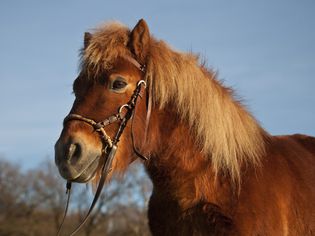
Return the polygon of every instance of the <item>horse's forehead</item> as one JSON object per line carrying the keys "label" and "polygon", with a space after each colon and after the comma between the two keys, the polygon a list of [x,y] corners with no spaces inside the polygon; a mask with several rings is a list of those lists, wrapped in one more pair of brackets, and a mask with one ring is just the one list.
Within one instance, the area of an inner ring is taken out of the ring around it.
{"label": "horse's forehead", "polygon": [[[107,81],[111,75],[116,74],[120,75],[120,76],[124,77],[130,82],[138,81],[140,79],[141,75],[139,69],[129,62],[125,61],[124,59],[118,58],[117,60],[112,63],[110,67],[104,68],[101,64],[96,66],[92,65],[82,66],[80,74],[76,80],[78,84],[85,84],[84,86],[92,85],[93,83],[95,86],[95,82],[100,81]],[[76,84],[76,82],[73,83]]]}
{"label": "horse's forehead", "polygon": [[109,70],[108,74],[115,73],[119,73],[131,75],[135,76],[139,76],[140,74],[140,73],[139,69],[129,62],[124,59],[120,58],[118,58],[113,64],[113,66],[111,70]]}

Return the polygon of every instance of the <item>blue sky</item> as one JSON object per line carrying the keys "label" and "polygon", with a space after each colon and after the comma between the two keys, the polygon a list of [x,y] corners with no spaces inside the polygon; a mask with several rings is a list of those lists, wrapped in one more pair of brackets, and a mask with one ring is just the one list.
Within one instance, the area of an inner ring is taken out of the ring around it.
{"label": "blue sky", "polygon": [[208,66],[219,72],[219,78],[224,80],[225,84],[233,87],[265,129],[274,134],[305,133],[315,136],[315,14],[315,2],[311,0],[294,1],[290,0],[271,0],[259,1],[245,0],[235,1],[219,0],[215,1],[207,0],[202,1],[170,0],[153,1],[145,0],[122,1],[116,0],[99,1],[73,0],[59,1],[29,0],[25,1],[3,0],[0,4],[0,119],[0,158],[5,158],[19,163],[26,168],[36,165],[47,157],[54,158],[53,146],[61,131],[63,118],[68,112],[73,101],[72,88],[72,81],[76,77],[78,64],[78,52],[81,46],[84,32],[108,20],[118,20],[132,28],[141,17],[146,20],[154,36],[167,42],[175,49],[183,51],[193,51],[207,59]]}

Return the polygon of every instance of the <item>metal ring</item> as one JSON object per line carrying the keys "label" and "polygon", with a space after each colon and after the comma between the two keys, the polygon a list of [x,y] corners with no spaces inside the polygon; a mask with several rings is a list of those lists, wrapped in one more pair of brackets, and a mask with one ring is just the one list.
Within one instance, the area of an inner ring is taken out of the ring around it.
{"label": "metal ring", "polygon": [[121,106],[120,107],[118,111],[120,118],[121,116],[121,115],[123,108],[127,109],[128,111],[130,108],[128,104],[125,104]]}
{"label": "metal ring", "polygon": [[147,85],[147,84],[145,80],[141,80],[137,82],[137,87],[141,85],[142,83],[146,89]]}

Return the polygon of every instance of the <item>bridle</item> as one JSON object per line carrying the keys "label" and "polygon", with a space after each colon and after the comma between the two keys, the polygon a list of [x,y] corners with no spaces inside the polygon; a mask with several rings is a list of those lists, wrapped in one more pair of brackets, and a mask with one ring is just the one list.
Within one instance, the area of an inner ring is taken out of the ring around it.
{"label": "bridle", "polygon": [[[64,124],[73,120],[85,122],[91,126],[99,134],[103,144],[102,153],[101,157],[104,161],[101,172],[101,176],[97,188],[94,198],[88,211],[85,217],[80,224],[69,236],[72,236],[78,232],[88,219],[94,207],[97,202],[103,188],[106,179],[112,168],[112,164],[118,147],[118,143],[122,134],[130,119],[132,120],[131,129],[131,137],[133,150],[137,156],[144,160],[148,160],[148,158],[141,154],[134,145],[133,122],[138,98],[141,97],[141,92],[143,87],[146,88],[147,84],[145,80],[139,80],[136,85],[136,87],[129,101],[125,105],[120,106],[117,113],[108,117],[102,121],[98,122],[92,119],[76,114],[72,113],[65,117]],[[67,181],[66,187],[67,191],[66,192],[68,196],[63,218],[58,230],[57,235],[58,236],[60,235],[62,227],[66,217],[70,200],[71,189],[72,181]],[[104,128],[112,123],[119,123],[119,126],[113,139],[107,134]],[[133,58],[129,56],[122,56],[122,58],[126,60],[138,68],[143,73],[145,73],[145,67]],[[147,130],[148,120],[150,116],[151,108],[151,99],[147,98],[147,115],[145,131],[145,137]]]}

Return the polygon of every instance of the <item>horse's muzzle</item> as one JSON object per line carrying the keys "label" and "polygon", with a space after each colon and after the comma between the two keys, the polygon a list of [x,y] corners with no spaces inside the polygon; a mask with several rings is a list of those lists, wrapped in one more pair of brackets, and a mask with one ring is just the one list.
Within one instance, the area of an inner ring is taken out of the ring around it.
{"label": "horse's muzzle", "polygon": [[94,176],[96,171],[99,164],[99,160],[101,155],[101,150],[96,150],[85,143],[84,140],[78,137],[72,137],[64,138],[61,136],[58,140],[55,145],[55,162],[57,166],[62,177],[69,181],[80,182],[86,182],[90,180]]}

